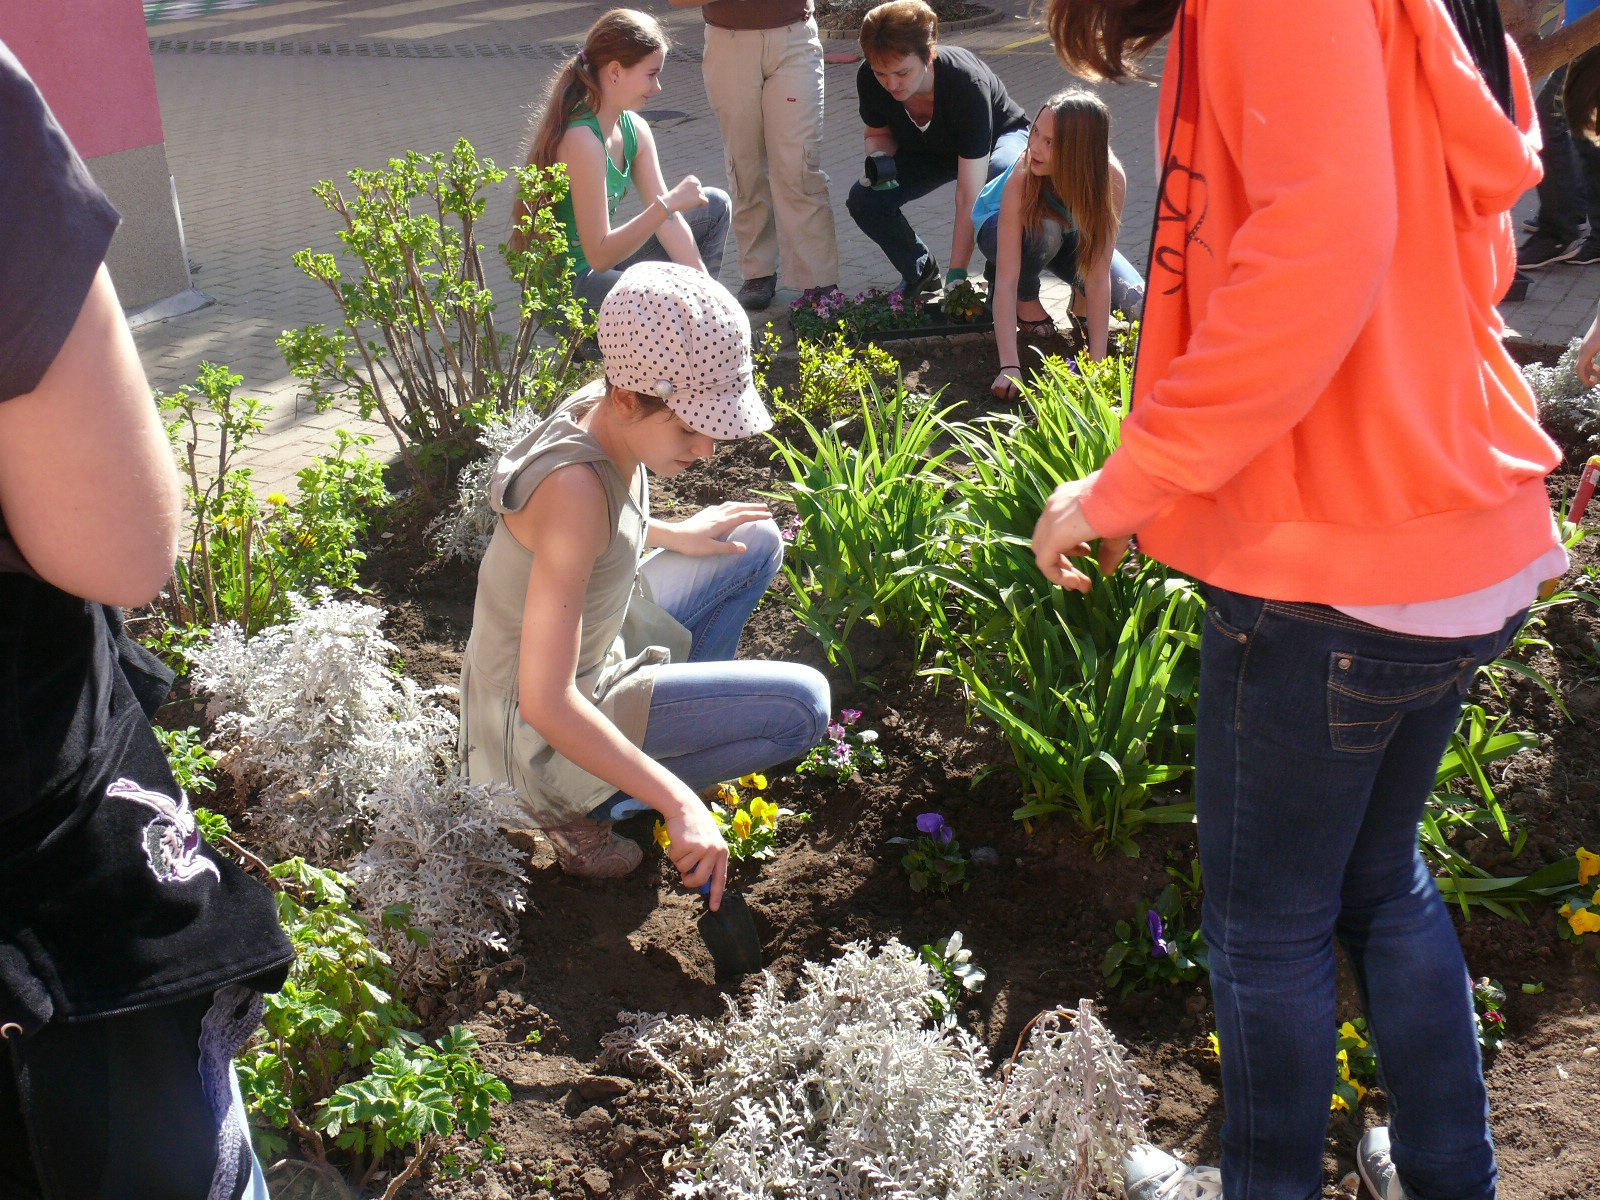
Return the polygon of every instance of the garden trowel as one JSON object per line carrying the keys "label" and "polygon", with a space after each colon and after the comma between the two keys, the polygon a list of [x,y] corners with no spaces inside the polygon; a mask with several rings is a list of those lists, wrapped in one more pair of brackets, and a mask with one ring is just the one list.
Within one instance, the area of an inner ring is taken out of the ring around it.
{"label": "garden trowel", "polygon": [[[721,987],[732,987],[746,976],[762,970],[763,950],[752,915],[741,893],[725,888],[718,910],[711,911],[709,901],[697,920],[698,927],[714,962],[716,981]],[[700,889],[702,897],[709,897],[709,882]]]}

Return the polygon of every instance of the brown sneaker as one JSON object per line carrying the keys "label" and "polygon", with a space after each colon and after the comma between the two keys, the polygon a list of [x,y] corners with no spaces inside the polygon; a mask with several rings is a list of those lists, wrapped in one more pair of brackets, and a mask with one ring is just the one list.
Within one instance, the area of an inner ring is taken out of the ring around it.
{"label": "brown sneaker", "polygon": [[617,878],[627,875],[640,865],[644,853],[637,844],[614,833],[611,821],[595,821],[586,819],[559,826],[547,827],[542,831],[555,849],[559,865],[565,873],[587,878]]}

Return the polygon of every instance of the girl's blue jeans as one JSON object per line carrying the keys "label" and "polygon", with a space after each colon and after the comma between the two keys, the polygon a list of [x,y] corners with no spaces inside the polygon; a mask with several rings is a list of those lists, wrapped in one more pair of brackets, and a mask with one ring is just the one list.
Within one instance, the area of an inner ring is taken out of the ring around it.
{"label": "girl's blue jeans", "polygon": [[[1018,302],[1035,302],[1039,299],[1043,272],[1047,269],[1069,285],[1081,289],[1082,285],[1077,257],[1079,235],[1076,230],[1067,231],[1061,222],[1046,219],[1035,230],[1023,230],[1017,292]],[[1111,269],[1111,302],[1113,311],[1119,311],[1131,318],[1137,318],[1142,310],[1146,286],[1137,269],[1120,252],[1114,250]],[[998,254],[999,214],[986,220],[976,233],[976,244],[987,260],[984,273],[992,295]]]}
{"label": "girl's blue jeans", "polygon": [[1496,633],[1459,640],[1390,633],[1320,605],[1273,602],[1207,586],[1208,613],[1202,643],[1195,792],[1204,887],[1203,930],[1209,946],[1225,1099],[1222,1172],[1227,1200],[1311,1200],[1322,1195],[1322,1153],[1336,1071],[1335,938],[1344,945],[1362,993],[1389,1100],[1393,1157],[1410,1200],[1493,1200],[1496,1177],[1468,972],[1445,905],[1418,852],[1418,820],[1477,667],[1501,653],[1524,618],[1519,614]]}
{"label": "girl's blue jeans", "polygon": [[[645,563],[643,570],[656,602],[690,630],[694,641],[687,661],[657,668],[643,750],[696,790],[795,759],[822,740],[829,720],[830,694],[826,678],[810,667],[777,661],[738,661],[733,658],[745,624],[781,566],[784,544],[775,522],[763,520],[738,527],[726,539],[746,545],[745,553],[699,557],[662,551]],[[594,818],[621,818],[644,809],[643,803],[619,793],[590,813]]]}

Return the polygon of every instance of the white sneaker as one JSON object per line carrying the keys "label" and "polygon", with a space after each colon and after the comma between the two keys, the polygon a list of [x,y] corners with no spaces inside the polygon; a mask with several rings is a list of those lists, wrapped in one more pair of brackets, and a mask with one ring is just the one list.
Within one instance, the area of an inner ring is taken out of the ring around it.
{"label": "white sneaker", "polygon": [[1377,1200],[1409,1200],[1402,1186],[1391,1158],[1389,1129],[1385,1126],[1377,1126],[1367,1131],[1360,1140],[1357,1156],[1357,1164],[1360,1175],[1367,1188]]}
{"label": "white sneaker", "polygon": [[1214,1167],[1192,1166],[1150,1144],[1140,1144],[1131,1148],[1124,1157],[1123,1166],[1125,1180],[1124,1189],[1126,1200],[1224,1200],[1220,1172]]}

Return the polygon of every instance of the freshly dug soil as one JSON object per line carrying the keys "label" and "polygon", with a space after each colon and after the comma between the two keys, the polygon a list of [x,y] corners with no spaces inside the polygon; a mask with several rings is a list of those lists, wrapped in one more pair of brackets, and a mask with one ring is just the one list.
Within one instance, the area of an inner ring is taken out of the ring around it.
{"label": "freshly dug soil", "polygon": [[[770,796],[813,817],[809,825],[790,825],[774,862],[736,866],[731,879],[755,913],[772,971],[790,979],[804,960],[830,957],[846,940],[899,938],[913,947],[959,930],[989,980],[969,1019],[998,1061],[1009,1057],[1026,1022],[1042,1009],[1092,996],[1134,1056],[1151,1100],[1151,1136],[1199,1161],[1216,1161],[1222,1115],[1217,1066],[1205,1043],[1214,1021],[1206,988],[1107,996],[1099,967],[1115,925],[1195,855],[1192,827],[1153,827],[1136,856],[1096,860],[1064,820],[1026,827],[1010,818],[1020,796],[1007,746],[985,722],[970,722],[957,690],[918,676],[914,647],[863,626],[852,645],[866,684],[855,686],[828,665],[775,592],[749,624],[742,655],[805,661],[830,674],[836,705],[861,708],[889,763],[881,773],[844,782],[775,778]],[[538,839],[518,836],[530,852],[530,903],[514,958],[481,971],[454,993],[434,998],[423,1015],[438,1026],[463,1020],[481,1036],[490,1065],[513,1090],[494,1127],[506,1161],[462,1180],[425,1178],[405,1188],[405,1197],[612,1197],[653,1200],[667,1195],[671,1172],[662,1159],[687,1139],[683,1112],[658,1080],[609,1075],[596,1067],[599,1040],[628,1009],[714,1015],[724,1006],[693,919],[698,908],[657,853],[630,879],[599,883],[563,877]],[[1497,977],[1507,989],[1508,1039],[1487,1065],[1505,1200],[1578,1200],[1600,1194],[1600,1144],[1592,1126],[1600,1107],[1600,980],[1593,949],[1557,940],[1555,912],[1543,909],[1526,925],[1481,913],[1459,924],[1472,974]],[[1504,766],[1500,790],[1507,809],[1530,833],[1521,857],[1487,842],[1470,850],[1498,873],[1525,873],[1582,845],[1600,849],[1600,623],[1590,605],[1555,610],[1534,665],[1555,683],[1567,714],[1533,685],[1508,689],[1511,727],[1537,730],[1541,745]],[[398,523],[369,563],[368,583],[391,610],[387,634],[400,644],[407,670],[426,682],[454,682],[471,620],[474,572],[459,564],[441,567],[425,551],[418,520]],[[917,813],[943,811],[967,848],[993,847],[999,865],[977,869],[971,891],[944,899],[912,894],[888,838],[912,831]],[[893,347],[913,387],[937,389],[967,417],[990,408],[991,353],[975,339]],[[656,490],[660,513],[774,489],[780,480],[757,439]],[[1377,1090],[1356,1116],[1335,1115],[1326,1144],[1326,1196],[1347,1196],[1359,1126],[1384,1119]],[[1600,565],[1593,545],[1578,548],[1575,573]],[[1354,991],[1346,980],[1340,1017],[1358,1015]],[[1571,490],[1570,472],[1551,481],[1553,495]]]}

